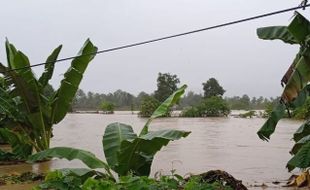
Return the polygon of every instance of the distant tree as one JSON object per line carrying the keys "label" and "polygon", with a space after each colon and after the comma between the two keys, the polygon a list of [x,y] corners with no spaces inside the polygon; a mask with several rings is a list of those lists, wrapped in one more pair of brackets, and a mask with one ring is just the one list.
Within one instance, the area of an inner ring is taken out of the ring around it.
{"label": "distant tree", "polygon": [[78,89],[78,90],[73,100],[72,105],[72,109],[75,110],[83,108],[86,106],[87,106],[87,97],[85,93],[82,89]]}
{"label": "distant tree", "polygon": [[52,97],[54,95],[55,91],[53,87],[49,84],[47,84],[43,91],[44,96],[46,96],[48,98]]}
{"label": "distant tree", "polygon": [[241,98],[240,101],[243,106],[244,111],[245,110],[249,110],[250,108],[250,99],[248,95],[244,94]]}
{"label": "distant tree", "polygon": [[103,101],[100,106],[101,109],[104,113],[109,114],[113,114],[114,112],[114,107],[115,107],[113,103],[105,101]]}
{"label": "distant tree", "polygon": [[230,109],[229,106],[226,101],[222,97],[216,96],[212,96],[212,97],[204,99],[199,105],[187,107],[182,110],[181,115],[183,117],[217,117],[226,116],[230,113]]}
{"label": "distant tree", "polygon": [[271,116],[271,113],[273,109],[273,105],[270,103],[268,104],[267,104],[262,115],[263,118],[267,118]]}
{"label": "distant tree", "polygon": [[120,90],[118,90],[114,92],[113,95],[114,102],[116,103],[117,107],[122,108],[127,108],[127,110],[129,110],[131,106],[131,105],[133,102],[134,96],[131,94],[127,92]]}
{"label": "distant tree", "polygon": [[179,107],[180,106],[182,108],[186,107],[193,106],[200,104],[200,101],[201,103],[203,96],[199,94],[196,94],[192,91],[190,91],[181,99]]}
{"label": "distant tree", "polygon": [[262,105],[264,100],[264,98],[265,97],[261,96],[257,99],[257,104]]}
{"label": "distant tree", "polygon": [[183,108],[183,109],[180,116],[183,117],[203,117],[203,110],[198,109],[202,106],[190,106],[188,107]]}
{"label": "distant tree", "polygon": [[160,102],[162,102],[167,98],[175,91],[177,90],[177,86],[180,82],[179,77],[178,79],[177,75],[172,75],[169,73],[160,73],[158,74],[157,83],[157,89],[154,93],[154,97]]}
{"label": "distant tree", "polygon": [[308,97],[306,101],[302,106],[298,107],[294,110],[293,110],[292,114],[293,118],[298,119],[309,119],[310,117],[310,98]]}
{"label": "distant tree", "polygon": [[203,105],[204,109],[203,113],[208,117],[208,116],[211,117],[226,116],[230,113],[230,109],[227,103],[222,97],[217,96],[213,96],[209,98],[204,100]]}
{"label": "distant tree", "polygon": [[160,104],[160,103],[157,99],[152,96],[151,96],[147,95],[149,96],[144,96],[142,99],[140,107],[140,111],[138,115],[141,117],[150,117],[152,114]]}
{"label": "distant tree", "polygon": [[251,103],[251,107],[255,109],[257,106],[257,98],[255,97],[253,97],[250,102]]}
{"label": "distant tree", "polygon": [[142,92],[139,93],[135,99],[135,102],[134,102],[137,107],[140,107],[142,99],[147,96],[149,96],[147,93],[142,91]]}
{"label": "distant tree", "polygon": [[225,92],[225,91],[222,86],[219,85],[218,81],[214,78],[210,78],[207,82],[202,84],[203,85],[204,95],[205,98],[209,98],[213,96],[222,96]]}

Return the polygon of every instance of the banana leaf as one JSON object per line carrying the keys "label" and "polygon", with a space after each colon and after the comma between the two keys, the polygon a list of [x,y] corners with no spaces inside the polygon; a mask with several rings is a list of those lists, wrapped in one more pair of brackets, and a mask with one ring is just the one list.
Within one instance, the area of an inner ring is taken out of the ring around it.
{"label": "banana leaf", "polygon": [[289,23],[288,29],[291,34],[300,42],[298,43],[304,43],[307,39],[307,37],[310,33],[310,22],[303,16],[300,13],[296,12],[296,14],[294,18],[290,24]]}
{"label": "banana leaf", "polygon": [[[18,69],[20,70],[18,70],[14,71],[18,74],[25,80],[28,85],[29,89],[36,92],[37,88],[38,88],[35,76],[34,75],[32,72],[31,68],[25,68],[23,67],[29,67],[30,65],[29,58],[20,51],[16,51],[15,47],[7,41],[6,42],[6,46],[11,46],[8,48],[9,52],[7,52],[9,58],[10,56],[10,62],[8,63],[11,69]],[[10,50],[15,49],[13,50],[15,51],[10,51]],[[23,68],[25,69],[20,69],[21,68]]]}
{"label": "banana leaf", "polygon": [[[270,137],[274,132],[276,128],[276,126],[279,121],[279,120],[283,118],[285,114],[286,107],[287,106],[282,103],[278,103],[272,111],[271,115],[270,116],[264,124],[259,130],[257,133],[258,136],[263,140],[269,141]],[[295,108],[300,106],[304,104],[306,100],[310,93],[310,85],[307,85],[307,86],[303,88],[303,90],[299,92],[298,96],[294,99],[295,100],[288,105],[291,108]]]}
{"label": "banana leaf", "polygon": [[18,158],[23,160],[27,158],[27,156],[32,154],[32,145],[28,136],[24,133],[19,132],[19,133],[13,131],[6,128],[0,128],[0,138],[11,145],[12,149],[12,153]]}
{"label": "banana leaf", "polygon": [[170,107],[177,103],[180,98],[184,93],[186,88],[187,88],[187,85],[184,85],[181,87],[166,99],[153,113],[144,126],[142,130],[139,135],[140,136],[147,134],[149,126],[149,125],[152,121],[152,120],[165,115],[168,112]]}
{"label": "banana leaf", "polygon": [[13,63],[14,65],[14,58],[17,52],[17,51],[13,44],[10,44],[7,38],[6,39],[5,45],[7,57],[7,59],[8,66],[11,70],[12,68]]}
{"label": "banana leaf", "polygon": [[304,56],[302,56],[299,60],[294,69],[294,70],[285,87],[282,96],[282,100],[286,102],[285,103],[291,102],[297,97],[299,93],[306,85],[310,80],[310,61],[308,57]]}
{"label": "banana leaf", "polygon": [[70,69],[64,74],[64,78],[61,82],[61,86],[57,91],[53,100],[52,105],[52,114],[51,116],[53,124],[56,124],[62,120],[65,116],[77,91],[80,83],[82,79],[84,73],[90,61],[95,57],[94,53],[97,51],[97,47],[94,46],[88,38],[82,48],[78,54],[82,56],[76,58],[72,61]]}
{"label": "banana leaf", "polygon": [[120,149],[120,148],[122,141],[126,140],[135,139],[137,136],[134,132],[131,126],[125,124],[119,123],[113,123],[111,124],[110,124],[106,127],[102,142],[104,150],[105,157],[107,161],[107,162],[112,169],[115,169],[115,167],[117,163],[117,154]]}
{"label": "banana leaf", "polygon": [[[8,68],[1,64],[0,65],[0,73],[1,73],[5,76],[5,80],[8,85],[13,85],[13,88],[10,93],[12,98],[16,97],[20,97],[25,101],[21,101],[23,102],[24,109],[26,112],[30,112],[36,109],[37,104],[38,106],[38,101],[36,91],[36,87],[31,88],[31,87],[27,81],[28,80],[33,84],[33,80],[31,79],[31,75],[27,80],[23,78],[24,77],[20,74],[14,71],[8,71]],[[23,60],[21,55],[16,59],[19,60],[18,58],[21,58],[21,61],[18,62],[26,61],[24,58]]]}
{"label": "banana leaf", "polygon": [[45,64],[45,69],[38,81],[38,82],[40,85],[41,93],[45,87],[48,83],[48,82],[52,77],[54,71],[54,67],[59,54],[62,48],[62,45],[61,45],[57,47],[47,59],[46,62],[48,64]]}
{"label": "banana leaf", "polygon": [[287,162],[287,167],[289,171],[291,171],[297,167],[303,169],[305,169],[309,167],[310,165],[310,142],[308,142],[304,145],[303,145],[294,157],[290,159],[288,163]]}
{"label": "banana leaf", "polygon": [[149,132],[146,134],[138,137],[133,140],[126,140],[122,141],[120,150],[117,157],[118,159],[118,164],[114,170],[121,176],[126,175],[131,171],[136,175],[143,176],[148,176],[150,173],[151,166],[154,156],[162,147],[167,145],[171,141],[177,140],[190,134],[190,132],[174,130],[161,130],[159,131]]}
{"label": "banana leaf", "polygon": [[294,136],[293,138],[295,142],[298,142],[299,141],[306,136],[310,135],[310,122],[309,120],[305,122],[296,130],[295,134],[294,132]]}
{"label": "banana leaf", "polygon": [[42,151],[33,155],[29,156],[27,160],[29,163],[33,163],[37,161],[44,160],[54,157],[57,158],[64,158],[70,161],[76,159],[80,160],[81,161],[90,168],[93,169],[101,168],[105,169],[108,174],[113,177],[113,176],[110,171],[109,166],[104,162],[99,159],[93,154],[90,152],[84,150],[66,147],[54,147],[56,148],[51,148],[47,150]]}
{"label": "banana leaf", "polygon": [[289,31],[287,26],[273,26],[269,27],[265,27],[259,28],[257,30],[257,34],[260,39],[269,40],[281,40],[286,43],[293,44],[298,44],[299,42]]}
{"label": "banana leaf", "polygon": [[309,142],[310,142],[310,134],[306,136],[301,139],[297,142],[295,144],[290,152],[290,153],[295,155],[299,151],[302,146]]}
{"label": "banana leaf", "polygon": [[14,120],[15,121],[22,121],[24,120],[24,116],[18,109],[18,107],[16,103],[10,96],[8,92],[4,89],[0,87],[0,114],[2,114]]}

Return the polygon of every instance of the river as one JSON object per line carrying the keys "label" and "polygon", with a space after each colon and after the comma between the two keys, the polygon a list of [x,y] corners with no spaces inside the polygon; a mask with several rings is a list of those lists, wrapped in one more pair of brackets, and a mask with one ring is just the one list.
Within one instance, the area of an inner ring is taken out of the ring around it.
{"label": "river", "polygon": [[[291,157],[289,151],[293,145],[292,136],[293,132],[300,126],[301,122],[292,120],[283,120],[279,123],[276,131],[269,142],[261,141],[256,134],[257,130],[263,125],[265,119],[257,118],[248,119],[228,117],[229,118],[163,118],[154,120],[151,126],[150,130],[171,129],[176,129],[189,131],[193,132],[188,137],[171,143],[160,151],[155,157],[152,167],[152,175],[158,172],[168,175],[173,168],[178,174],[185,175],[191,172],[195,174],[214,169],[219,169],[224,170],[231,174],[236,178],[242,180],[246,186],[264,183],[272,187],[272,181],[284,181],[293,174],[287,172],[285,166],[287,162]],[[51,143],[51,147],[62,146],[74,147],[88,150],[96,154],[99,158],[104,159],[104,155],[102,147],[102,136],[107,125],[114,122],[119,122],[130,124],[137,133],[142,128],[146,120],[133,115],[129,112],[117,112],[113,115],[93,114],[68,114],[62,122],[54,127],[54,137]],[[69,167],[84,167],[83,163],[76,161],[69,162],[64,160],[53,160],[53,161],[31,165],[27,164],[23,164],[7,166],[0,166],[0,175],[6,174],[12,172],[19,172],[30,171],[41,172],[50,169]]]}

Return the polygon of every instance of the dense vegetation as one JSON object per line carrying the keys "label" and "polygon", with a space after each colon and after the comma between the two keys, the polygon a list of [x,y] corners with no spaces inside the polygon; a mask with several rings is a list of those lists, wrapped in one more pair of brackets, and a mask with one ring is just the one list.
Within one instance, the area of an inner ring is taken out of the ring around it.
{"label": "dense vegetation", "polygon": [[[100,104],[105,101],[113,103],[115,106],[115,110],[131,110],[133,105],[134,110],[140,110],[140,106],[145,98],[153,95],[145,92],[141,92],[136,96],[127,92],[120,90],[118,90],[112,93],[102,94],[98,93],[90,92],[85,93],[83,90],[79,89],[75,98],[72,106],[73,110],[77,111],[86,110],[100,110]],[[279,98],[274,98],[254,97],[250,98],[247,94],[241,96],[225,97],[223,98],[227,103],[232,110],[264,110],[270,104],[274,105],[278,102]],[[190,91],[182,97],[179,103],[176,108],[180,110],[187,107],[192,106],[198,105],[200,103],[204,96],[201,94],[196,93],[192,91]]]}
{"label": "dense vegetation", "polygon": [[65,190],[234,190],[229,184],[218,181],[211,181],[203,179],[201,176],[194,176],[190,178],[186,179],[176,174],[173,174],[165,176],[161,176],[156,179],[149,178],[146,176],[135,176],[131,175],[125,176],[121,176],[117,182],[111,179],[97,178],[86,177],[93,175],[86,171],[82,170],[58,170],[48,173],[43,183],[37,186],[34,190],[46,190],[50,189]]}
{"label": "dense vegetation", "polygon": [[29,60],[25,54],[18,50],[7,40],[5,44],[7,57],[7,66],[0,63],[0,79],[1,83],[0,88],[0,111],[1,115],[0,120],[0,138],[11,145],[11,151],[0,150],[0,160],[20,159],[21,160],[25,159],[32,154],[33,150],[40,151],[48,149],[50,145],[50,140],[52,136],[53,125],[59,123],[65,116],[75,95],[84,73],[89,63],[95,56],[89,53],[97,52],[97,48],[87,39],[79,53],[82,57],[77,57],[73,59],[70,67],[64,75],[64,77],[58,90],[52,93],[52,90],[48,84],[53,74],[55,62],[61,50],[62,46],[58,46],[47,59],[44,71],[38,80],[31,69]]}
{"label": "dense vegetation", "polygon": [[215,78],[211,78],[205,83],[203,83],[204,95],[205,96],[199,100],[201,101],[196,104],[197,105],[190,106],[186,108],[182,111],[181,116],[186,117],[213,117],[226,116],[230,113],[230,109],[227,103],[222,97],[225,91],[222,86],[220,86],[218,82]]}
{"label": "dense vegetation", "polygon": [[114,112],[114,107],[115,107],[113,103],[105,101],[104,100],[101,104],[101,106],[100,106],[102,111],[107,114],[113,114]]}
{"label": "dense vegetation", "polygon": [[310,167],[310,122],[308,117],[309,111],[309,103],[310,87],[309,83],[310,79],[310,45],[309,41],[310,33],[310,22],[300,14],[296,13],[291,23],[287,26],[276,26],[260,28],[256,31],[260,39],[273,40],[277,39],[289,44],[294,44],[299,45],[300,49],[288,70],[285,74],[281,81],[284,87],[284,89],[280,101],[273,109],[268,119],[258,132],[259,137],[264,140],[269,140],[272,133],[275,131],[278,121],[285,116],[286,110],[295,110],[295,116],[303,115],[303,117],[307,119],[293,135],[293,139],[296,143],[290,152],[293,157],[288,161],[287,166],[289,172],[295,168],[299,168],[304,170]]}

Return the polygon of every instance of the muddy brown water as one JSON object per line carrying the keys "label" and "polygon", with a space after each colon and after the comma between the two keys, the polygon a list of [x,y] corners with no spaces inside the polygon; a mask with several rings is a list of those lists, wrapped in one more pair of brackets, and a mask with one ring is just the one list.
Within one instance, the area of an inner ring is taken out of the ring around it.
{"label": "muddy brown water", "polygon": [[[241,180],[249,187],[252,185],[258,185],[264,183],[272,187],[272,181],[284,181],[293,174],[287,172],[285,166],[290,157],[289,151],[293,144],[291,139],[294,131],[300,126],[301,122],[292,120],[282,120],[278,125],[276,132],[268,143],[260,140],[256,134],[257,130],[261,127],[265,120],[260,118],[246,119],[228,117],[230,118],[164,118],[155,120],[151,125],[151,130],[172,129],[186,130],[192,132],[188,137],[171,143],[165,147],[156,155],[152,168],[152,175],[158,172],[168,175],[173,168],[178,174],[185,175],[190,172],[196,174],[214,169],[219,169],[224,170]],[[138,132],[147,120],[133,115],[129,112],[117,112],[113,115],[93,114],[69,114],[61,123],[54,127],[54,137],[51,143],[51,147],[62,146],[74,147],[88,150],[96,154],[99,158],[104,159],[102,147],[102,136],[107,125],[113,122],[120,122],[132,125],[135,131]],[[26,164],[22,164],[6,166],[0,166],[0,175],[16,172],[20,173],[25,171],[44,172],[52,169],[72,167],[85,167],[80,161],[53,160],[49,162],[39,163],[32,165]],[[11,186],[7,186],[0,189],[27,189]],[[274,188],[281,189],[279,186]]]}

